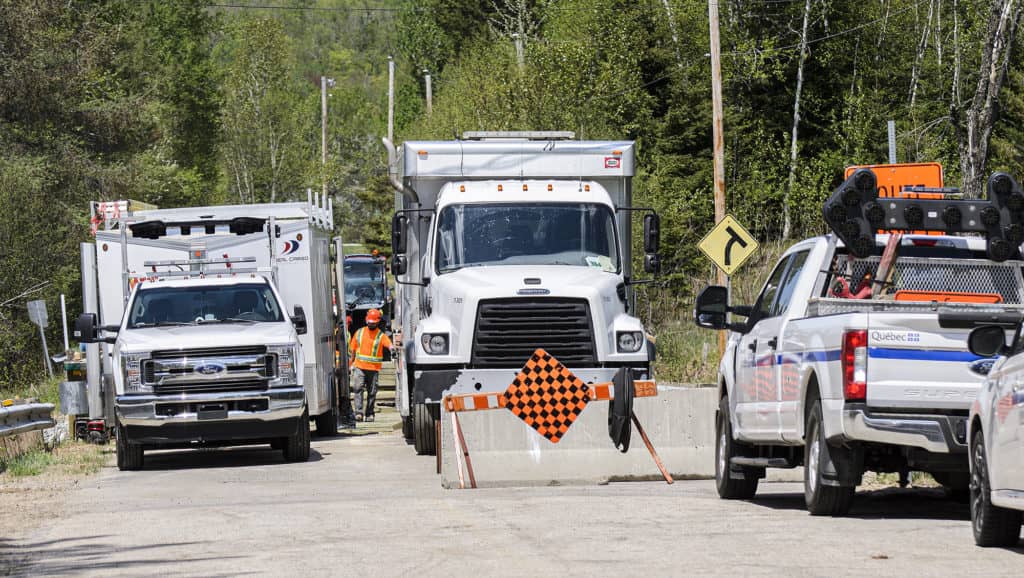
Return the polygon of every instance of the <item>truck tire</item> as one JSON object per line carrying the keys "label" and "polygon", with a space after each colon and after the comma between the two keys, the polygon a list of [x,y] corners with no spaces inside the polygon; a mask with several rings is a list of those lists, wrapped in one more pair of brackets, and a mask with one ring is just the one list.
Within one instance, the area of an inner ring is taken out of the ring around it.
{"label": "truck tire", "polygon": [[318,437],[332,437],[336,436],[338,432],[339,414],[338,394],[333,380],[330,389],[330,409],[322,414],[315,417],[316,431]]}
{"label": "truck tire", "polygon": [[755,494],[758,486],[759,480],[764,474],[762,468],[759,473],[757,468],[743,468],[744,474],[744,479],[735,479],[730,476],[730,459],[735,456],[741,456],[744,448],[733,439],[731,428],[729,401],[727,397],[723,397],[720,401],[718,414],[716,422],[716,450],[715,471],[716,489],[721,499],[751,499]]}
{"label": "truck tire", "polygon": [[440,408],[438,404],[415,403],[413,407],[414,445],[417,454],[422,455],[436,455],[436,427],[435,425],[439,418]]}
{"label": "truck tire", "polygon": [[982,431],[979,429],[973,434],[970,449],[971,461],[970,506],[973,533],[976,544],[983,547],[1002,546],[1011,546],[1018,543],[1021,531],[1022,511],[1002,508],[992,504],[987,467],[987,459]]}
{"label": "truck tire", "polygon": [[310,453],[310,432],[308,410],[305,410],[298,422],[298,429],[296,434],[285,438],[283,453],[285,461],[290,462],[304,462],[308,461]]}
{"label": "truck tire", "polygon": [[116,449],[117,465],[120,471],[131,471],[142,470],[144,463],[144,450],[141,444],[130,442],[127,435],[125,428],[119,424],[117,428],[116,439]]}
{"label": "truck tire", "polygon": [[407,416],[402,418],[402,433],[404,437],[407,441],[413,441],[415,436],[413,416]]}
{"label": "truck tire", "polygon": [[831,460],[842,459],[838,456],[832,456],[822,425],[822,414],[820,400],[814,400],[807,421],[806,429],[804,471],[805,502],[810,515],[843,516],[850,510],[855,492],[855,486],[838,486],[826,484],[823,478],[825,464]]}

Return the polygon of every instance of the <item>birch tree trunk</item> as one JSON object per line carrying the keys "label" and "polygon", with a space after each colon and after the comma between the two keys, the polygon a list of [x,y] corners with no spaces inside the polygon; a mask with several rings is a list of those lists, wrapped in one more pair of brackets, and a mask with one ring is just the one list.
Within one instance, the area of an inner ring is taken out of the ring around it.
{"label": "birch tree trunk", "polygon": [[783,230],[782,235],[784,239],[789,238],[792,230],[790,199],[795,185],[798,144],[798,133],[800,118],[800,104],[803,82],[803,74],[807,53],[807,42],[809,22],[809,14],[811,6],[811,0],[805,0],[800,45],[800,52],[797,73],[797,81],[794,100],[791,145],[791,155],[788,182],[783,201]]}
{"label": "birch tree trunk", "polygon": [[1020,0],[993,0],[989,21],[988,32],[983,49],[977,87],[973,98],[965,112],[954,102],[951,106],[951,115],[958,140],[962,178],[962,190],[967,198],[981,198],[985,190],[987,160],[992,131],[999,116],[999,93],[1005,79],[1016,32],[1022,13]]}

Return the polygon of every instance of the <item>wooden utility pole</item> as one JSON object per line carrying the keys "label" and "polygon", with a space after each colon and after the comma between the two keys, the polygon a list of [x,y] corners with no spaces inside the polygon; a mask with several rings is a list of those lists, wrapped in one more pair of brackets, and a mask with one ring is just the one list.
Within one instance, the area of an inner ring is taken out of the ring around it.
{"label": "wooden utility pole", "polygon": [[395,71],[393,58],[389,55],[388,60],[388,113],[387,136],[390,142],[394,142],[394,137],[393,133],[394,125],[394,71]]}
{"label": "wooden utility pole", "polygon": [[424,69],[425,81],[426,107],[426,112],[429,117],[432,113],[432,78],[428,69]]}
{"label": "wooden utility pole", "polygon": [[327,194],[327,172],[326,168],[327,152],[327,90],[329,82],[333,86],[333,79],[329,79],[325,76],[321,76],[321,97],[322,147],[322,191],[325,198]]}
{"label": "wooden utility pole", "polygon": [[[725,216],[724,148],[721,76],[718,5],[719,0],[708,0],[712,85],[713,115],[714,201],[715,223],[720,222]],[[726,341],[726,331],[720,331],[719,336],[719,351],[720,355],[724,354]],[[729,281],[724,272],[719,269],[717,273],[717,284],[727,286]]]}

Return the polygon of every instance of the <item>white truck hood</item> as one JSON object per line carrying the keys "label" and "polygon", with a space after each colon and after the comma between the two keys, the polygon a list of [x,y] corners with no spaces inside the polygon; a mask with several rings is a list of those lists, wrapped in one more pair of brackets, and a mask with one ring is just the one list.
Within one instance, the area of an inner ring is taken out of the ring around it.
{"label": "white truck hood", "polygon": [[289,322],[277,322],[275,323],[225,323],[131,329],[122,329],[118,336],[119,350],[123,352],[141,352],[168,349],[281,344],[296,343]]}

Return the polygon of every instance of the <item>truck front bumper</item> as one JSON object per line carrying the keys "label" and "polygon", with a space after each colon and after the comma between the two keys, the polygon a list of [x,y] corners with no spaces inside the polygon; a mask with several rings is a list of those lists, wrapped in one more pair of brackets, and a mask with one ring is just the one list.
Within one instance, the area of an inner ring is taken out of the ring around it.
{"label": "truck front bumper", "polygon": [[843,412],[843,436],[846,440],[872,442],[920,448],[933,453],[967,453],[966,426],[967,420],[966,416],[915,414],[873,413],[864,407],[847,407]]}
{"label": "truck front bumper", "polygon": [[249,392],[209,393],[166,395],[133,395],[117,396],[115,402],[119,424],[127,428],[128,437],[134,442],[148,444],[166,444],[197,441],[237,441],[253,439],[268,439],[294,435],[305,407],[305,393],[302,387],[288,387]]}
{"label": "truck front bumper", "polygon": [[[428,369],[423,366],[417,366],[414,375],[415,388],[412,395],[414,403],[440,403],[444,394],[466,394],[499,392],[507,390],[521,369]],[[585,383],[610,383],[620,368],[612,368],[568,368]],[[631,367],[634,379],[649,379],[649,371],[646,366]]]}

